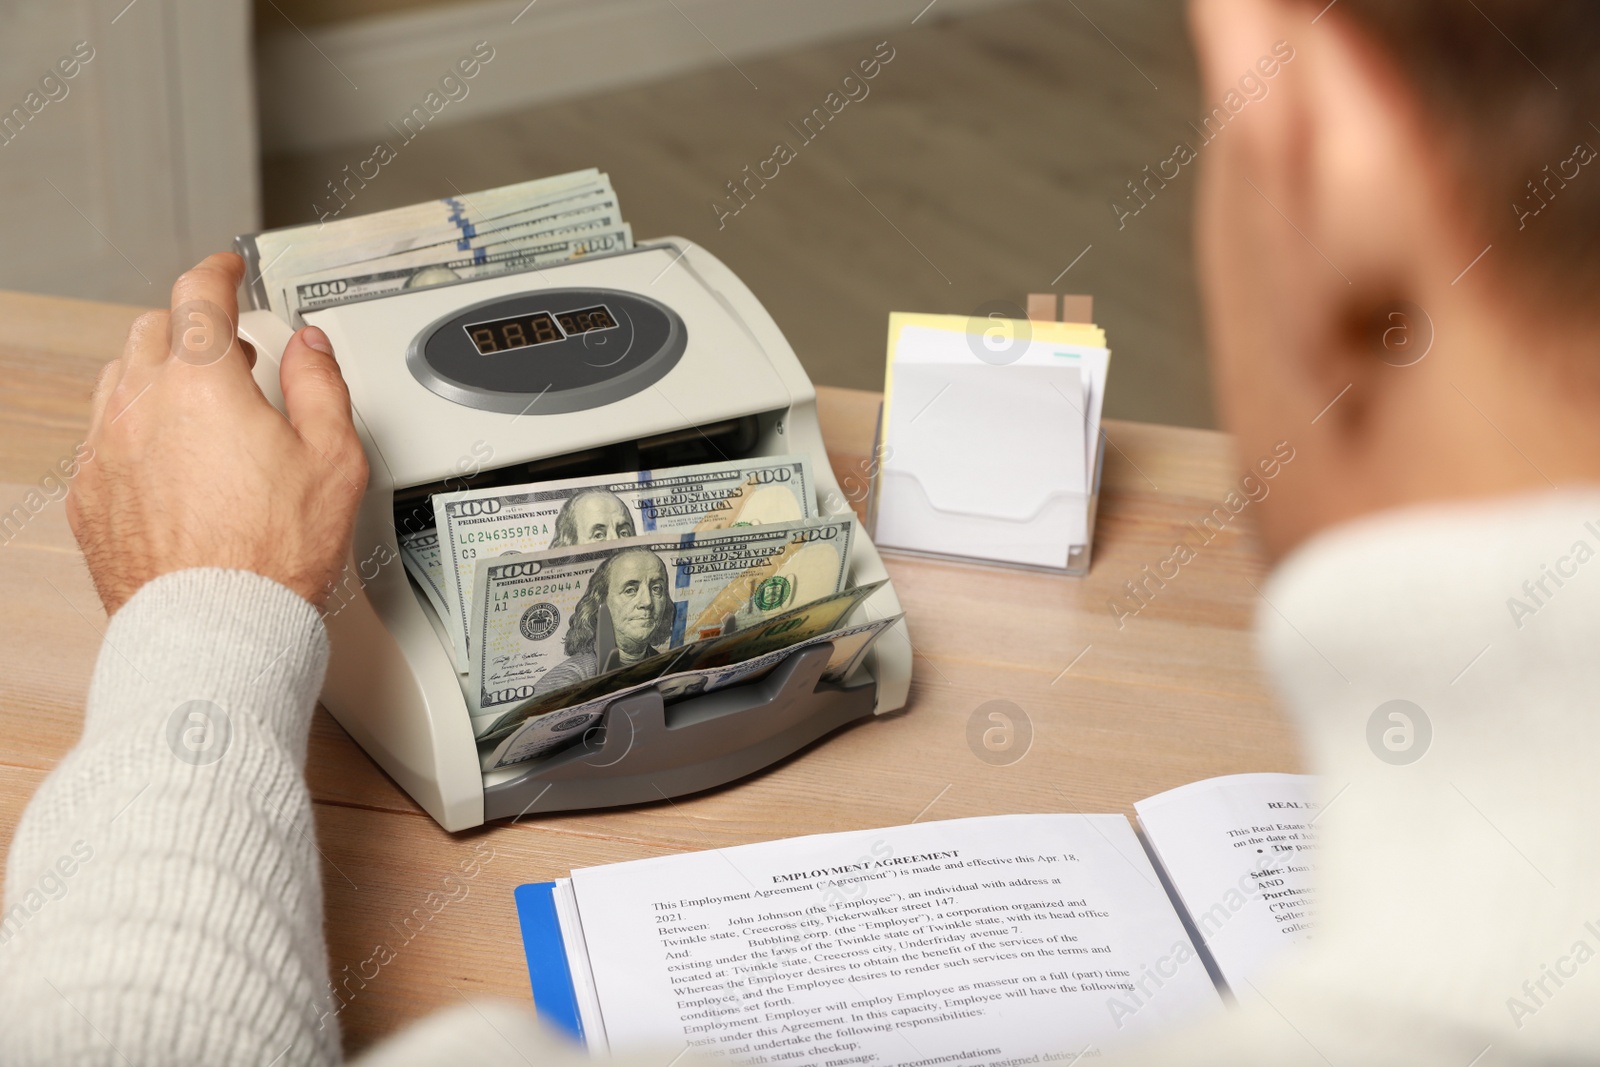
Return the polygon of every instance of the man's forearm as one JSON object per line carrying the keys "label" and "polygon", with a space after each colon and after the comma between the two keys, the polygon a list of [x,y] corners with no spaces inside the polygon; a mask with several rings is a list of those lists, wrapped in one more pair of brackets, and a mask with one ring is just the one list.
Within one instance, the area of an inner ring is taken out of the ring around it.
{"label": "man's forearm", "polygon": [[280,584],[247,572],[210,569],[174,573],[148,583],[112,618],[91,684],[82,740],[41,785],[20,822],[8,856],[0,944],[0,1003],[7,1005],[8,1025],[0,1029],[0,1062],[11,1063],[191,1063],[196,1064],[337,1063],[338,1028],[324,1010],[327,970],[318,859],[303,769],[309,721],[325,670],[328,644],[315,608]]}

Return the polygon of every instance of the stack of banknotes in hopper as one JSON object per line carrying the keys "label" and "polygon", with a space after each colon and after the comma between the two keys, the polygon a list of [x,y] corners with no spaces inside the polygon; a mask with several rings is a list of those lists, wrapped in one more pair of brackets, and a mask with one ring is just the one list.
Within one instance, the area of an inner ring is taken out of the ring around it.
{"label": "stack of banknotes in hopper", "polygon": [[845,624],[879,585],[850,586],[854,519],[820,517],[810,461],[806,457],[778,456],[703,465],[436,494],[431,497],[432,526],[397,530],[403,562],[447,632],[486,770],[521,762],[572,742],[597,723],[617,696],[654,685],[672,700],[755,680],[801,647],[831,645],[824,680],[844,680],[898,616]]}
{"label": "stack of banknotes in hopper", "polygon": [[236,238],[236,249],[247,262],[248,296],[252,308],[271,310],[297,328],[305,311],[403,291],[549,266],[583,256],[627,250],[634,243],[630,226],[624,221],[608,176],[591,169],[374,213],[273,230]]}

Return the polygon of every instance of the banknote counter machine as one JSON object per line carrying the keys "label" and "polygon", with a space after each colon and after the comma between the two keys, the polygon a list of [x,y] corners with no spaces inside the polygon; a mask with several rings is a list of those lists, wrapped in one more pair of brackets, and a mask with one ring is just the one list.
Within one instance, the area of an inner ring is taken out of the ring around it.
{"label": "banknote counter machine", "polygon": [[[856,673],[837,685],[819,681],[827,646],[799,651],[758,681],[664,705],[656,689],[614,700],[597,728],[550,756],[484,773],[445,631],[399,562],[397,532],[436,492],[780,454],[810,456],[822,515],[849,515],[826,458],[811,383],[776,324],[747,287],[717,259],[689,241],[669,238],[623,252],[536,270],[422,289],[307,312],[303,319],[327,332],[339,359],[372,473],[355,526],[349,581],[326,617],[333,650],[322,702],[345,729],[446,830],[457,831],[505,817],[655,801],[713,787],[755,773],[849,722],[899,709],[906,701],[913,654],[901,621],[878,642]],[[239,334],[258,349],[257,382],[281,409],[277,361],[292,333],[270,310],[250,310],[240,315]],[[876,549],[863,533],[855,539],[850,577],[860,585],[888,577]],[[868,618],[900,614],[896,593],[887,583],[862,606]]]}

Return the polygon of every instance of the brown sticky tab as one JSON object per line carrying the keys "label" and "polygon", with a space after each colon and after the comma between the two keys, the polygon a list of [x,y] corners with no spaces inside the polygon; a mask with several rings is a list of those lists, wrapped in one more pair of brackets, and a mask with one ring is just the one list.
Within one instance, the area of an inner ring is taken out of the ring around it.
{"label": "brown sticky tab", "polygon": [[1092,325],[1094,321],[1093,306],[1093,299],[1092,295],[1072,294],[1066,294],[1061,297],[1062,305],[1060,322]]}
{"label": "brown sticky tab", "polygon": [[1057,296],[1053,293],[1034,293],[1027,296],[1027,316],[1029,320],[1041,322],[1059,322],[1057,310]]}

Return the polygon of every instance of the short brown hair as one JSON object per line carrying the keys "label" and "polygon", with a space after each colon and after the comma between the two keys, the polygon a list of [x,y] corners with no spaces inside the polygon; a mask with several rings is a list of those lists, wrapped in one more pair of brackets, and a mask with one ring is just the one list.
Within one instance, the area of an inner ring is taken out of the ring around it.
{"label": "short brown hair", "polygon": [[1574,295],[1588,296],[1600,280],[1600,128],[1593,123],[1600,118],[1600,3],[1589,0],[1339,0],[1328,10],[1324,0],[1310,0],[1311,9],[1351,21],[1388,55],[1395,70],[1414,87],[1425,112],[1438,117],[1452,152],[1461,201],[1486,241],[1495,244],[1497,275],[1539,295],[1568,303]]}

